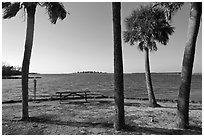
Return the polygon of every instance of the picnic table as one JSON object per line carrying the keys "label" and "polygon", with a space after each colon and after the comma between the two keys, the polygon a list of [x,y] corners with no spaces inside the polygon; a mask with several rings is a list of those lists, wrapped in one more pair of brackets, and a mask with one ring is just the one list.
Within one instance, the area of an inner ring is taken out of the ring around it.
{"label": "picnic table", "polygon": [[68,98],[70,96],[77,96],[85,99],[86,103],[87,101],[87,93],[91,91],[87,90],[81,91],[75,91],[68,90],[64,91],[57,91],[56,94],[60,96],[60,105],[62,101],[62,100]]}

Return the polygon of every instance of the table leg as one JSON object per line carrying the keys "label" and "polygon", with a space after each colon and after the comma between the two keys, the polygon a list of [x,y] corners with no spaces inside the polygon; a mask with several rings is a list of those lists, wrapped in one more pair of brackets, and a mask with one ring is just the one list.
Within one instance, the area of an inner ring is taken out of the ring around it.
{"label": "table leg", "polygon": [[85,99],[87,103],[87,95],[85,91]]}
{"label": "table leg", "polygon": [[62,97],[62,93],[60,93],[60,103],[61,105]]}

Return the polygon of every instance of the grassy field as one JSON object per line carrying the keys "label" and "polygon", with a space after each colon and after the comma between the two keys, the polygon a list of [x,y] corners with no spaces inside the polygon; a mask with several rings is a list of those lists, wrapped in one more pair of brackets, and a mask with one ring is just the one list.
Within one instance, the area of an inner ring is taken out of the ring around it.
{"label": "grassy field", "polygon": [[113,127],[114,119],[114,103],[113,99],[97,99],[95,100],[89,100],[86,102],[83,100],[71,100],[64,102],[61,104],[57,101],[48,101],[36,103],[30,102],[29,105],[29,111],[30,117],[29,121],[21,121],[21,103],[3,104],[2,109],[2,134],[5,135],[102,135],[147,135],[202,135],[202,104],[196,103],[190,103],[190,109],[189,113],[190,121],[190,129],[185,130],[181,130],[176,128],[176,103],[168,102],[158,102],[162,107],[158,108],[154,108],[148,107],[148,101],[135,100],[125,99],[125,130],[119,132],[115,132]]}

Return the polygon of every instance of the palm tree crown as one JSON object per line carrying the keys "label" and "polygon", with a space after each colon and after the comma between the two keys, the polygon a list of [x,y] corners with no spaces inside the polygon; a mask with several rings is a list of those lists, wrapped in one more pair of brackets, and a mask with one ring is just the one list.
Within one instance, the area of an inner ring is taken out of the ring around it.
{"label": "palm tree crown", "polygon": [[12,2],[3,2],[2,5],[2,9],[4,10],[3,13],[3,19],[9,19],[13,17],[17,14],[19,10],[23,8],[25,9],[32,5],[38,6],[36,5],[38,5],[42,7],[45,7],[47,11],[49,16],[49,21],[50,19],[51,23],[56,24],[56,23],[58,19],[58,18],[62,20],[65,18],[67,13],[63,5],[61,4],[63,3],[55,2],[25,2],[19,3],[21,2],[16,2],[10,3]]}
{"label": "palm tree crown", "polygon": [[153,7],[160,8],[164,10],[166,17],[167,20],[170,21],[171,21],[172,17],[172,15],[173,17],[180,8],[181,10],[181,8],[184,4],[184,2],[154,2],[153,5]]}
{"label": "palm tree crown", "polygon": [[166,19],[164,11],[160,8],[152,8],[152,5],[148,6],[142,6],[138,9],[134,10],[130,16],[125,19],[125,23],[126,31],[124,31],[123,36],[125,42],[129,42],[131,46],[135,44],[135,42],[139,42],[138,47],[141,51],[143,51],[145,47],[149,49],[151,50],[149,51],[156,51],[157,49],[156,42],[158,42],[164,45],[166,45],[169,39],[169,35],[171,35],[174,31],[174,27],[172,27]]}

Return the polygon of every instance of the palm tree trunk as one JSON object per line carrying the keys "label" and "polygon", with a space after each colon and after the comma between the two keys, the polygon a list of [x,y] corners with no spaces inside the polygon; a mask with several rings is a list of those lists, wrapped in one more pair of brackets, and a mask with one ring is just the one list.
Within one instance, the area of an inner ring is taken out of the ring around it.
{"label": "palm tree trunk", "polygon": [[115,130],[120,130],[124,129],[125,125],[124,112],[124,96],[123,77],[123,64],[122,55],[121,36],[121,15],[120,11],[121,7],[121,3],[119,2],[114,2],[112,3],[113,21],[113,25],[114,43],[114,90],[115,108],[115,117],[114,126]]}
{"label": "palm tree trunk", "polygon": [[191,84],[192,71],[193,67],[194,58],[196,43],[196,41],[199,29],[200,24],[200,20],[202,11],[202,3],[200,2],[193,2],[191,5],[190,16],[189,20],[188,33],[187,41],[184,53],[183,59],[183,63],[181,75],[181,82],[179,90],[177,108],[177,124],[179,128],[184,128],[182,129],[188,128],[189,124],[189,113],[188,115],[189,109],[189,100]]}
{"label": "palm tree trunk", "polygon": [[152,84],[150,69],[149,60],[149,50],[146,46],[144,49],[145,49],[145,72],[146,84],[148,93],[149,105],[151,107],[158,107],[161,106],[157,104],[154,94]]}
{"label": "palm tree trunk", "polygon": [[27,13],[27,26],[26,35],[25,48],[23,61],[22,66],[22,120],[27,120],[29,118],[28,109],[28,83],[29,69],[31,54],[33,42],[34,29],[35,15],[36,5],[32,4],[31,6],[26,7]]}

